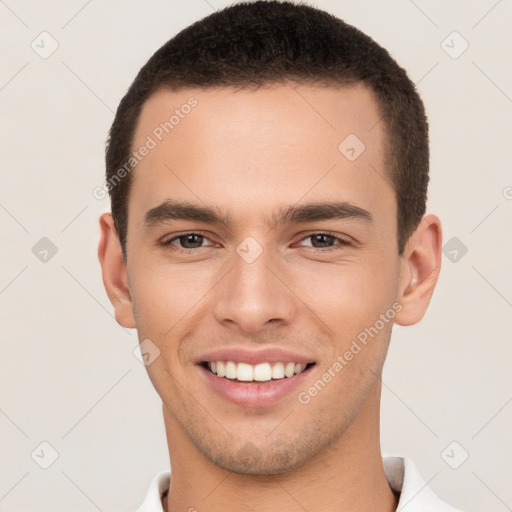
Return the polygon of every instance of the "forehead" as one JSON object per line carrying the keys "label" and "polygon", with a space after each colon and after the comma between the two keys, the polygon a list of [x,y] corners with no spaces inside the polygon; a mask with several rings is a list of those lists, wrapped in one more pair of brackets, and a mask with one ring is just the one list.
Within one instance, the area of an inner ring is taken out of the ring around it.
{"label": "forehead", "polygon": [[271,203],[279,205],[296,203],[307,196],[308,200],[342,200],[359,203],[366,208],[376,201],[394,199],[394,195],[386,177],[383,154],[383,124],[374,94],[362,84],[335,88],[322,86],[282,84],[253,90],[228,88],[184,89],[177,91],[159,90],[143,106],[132,146],[132,151],[138,151],[145,146],[149,148],[132,171],[133,182],[130,202],[140,214],[170,197],[205,203],[228,210],[239,209],[240,214],[266,210]]}

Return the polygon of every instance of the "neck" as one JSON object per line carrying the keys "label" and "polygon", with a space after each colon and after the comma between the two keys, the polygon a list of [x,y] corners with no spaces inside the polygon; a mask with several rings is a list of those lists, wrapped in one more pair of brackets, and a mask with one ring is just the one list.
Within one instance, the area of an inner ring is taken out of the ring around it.
{"label": "neck", "polygon": [[192,510],[215,512],[229,510],[250,510],[255,512],[273,510],[288,512],[303,510],[350,510],[354,512],[392,512],[396,510],[398,500],[389,487],[385,474],[380,450],[379,429],[380,385],[377,384],[349,428],[321,454],[299,469],[278,475],[253,475],[239,474],[222,469],[205,458],[191,443],[164,406],[164,415],[172,469],[171,482],[168,497],[164,502],[164,511],[169,512]]}

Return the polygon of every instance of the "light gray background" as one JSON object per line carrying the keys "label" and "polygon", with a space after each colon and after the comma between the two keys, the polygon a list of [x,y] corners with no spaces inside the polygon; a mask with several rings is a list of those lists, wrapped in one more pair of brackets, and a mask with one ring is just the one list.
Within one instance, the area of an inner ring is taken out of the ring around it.
{"label": "light gray background", "polygon": [[[96,255],[99,214],[109,209],[108,200],[93,197],[92,189],[103,184],[105,138],[118,103],[138,70],[157,48],[183,27],[229,3],[214,0],[174,1],[0,1],[1,64],[0,69],[0,221],[1,225],[0,314],[2,348],[0,360],[0,511],[127,511],[138,507],[154,474],[169,467],[160,402],[141,363],[135,358],[136,333],[117,326],[102,283]],[[511,403],[512,253],[511,231],[512,191],[510,160],[512,136],[511,0],[453,1],[318,1],[312,2],[362,29],[389,50],[416,83],[427,107],[431,129],[431,180],[429,210],[444,221],[444,243],[456,236],[459,251],[443,257],[443,271],[429,311],[419,326],[396,328],[384,373],[382,440],[384,453],[412,456],[426,481],[446,500],[467,511],[512,511]],[[59,250],[52,258],[37,250],[31,250],[42,237],[48,237]],[[41,53],[52,48],[45,30],[59,43],[56,51],[44,60],[31,48],[31,42]],[[47,470],[38,465],[51,462],[51,450],[43,441],[47,441],[59,455]],[[470,46],[456,59],[465,42],[451,32],[457,31]],[[467,450],[469,457],[458,469],[451,469],[462,461]],[[462,257],[461,243],[469,250]]]}

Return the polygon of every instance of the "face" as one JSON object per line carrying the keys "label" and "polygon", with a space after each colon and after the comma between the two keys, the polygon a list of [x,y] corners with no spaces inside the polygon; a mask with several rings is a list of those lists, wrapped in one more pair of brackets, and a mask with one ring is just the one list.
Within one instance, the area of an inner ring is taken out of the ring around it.
{"label": "face", "polygon": [[[384,133],[374,95],[362,85],[342,88],[279,85],[254,91],[225,89],[160,91],[144,105],[132,148],[154,144],[136,167],[129,199],[126,266],[128,295],[116,309],[117,320],[129,327],[136,325],[140,341],[148,339],[161,353],[146,369],[163,402],[167,429],[187,438],[200,453],[220,467],[242,473],[278,473],[303,466],[343,436],[358,417],[378,385],[394,319],[402,307],[398,302],[412,272],[397,252],[396,200],[384,167]],[[177,111],[171,127],[163,124]]]}

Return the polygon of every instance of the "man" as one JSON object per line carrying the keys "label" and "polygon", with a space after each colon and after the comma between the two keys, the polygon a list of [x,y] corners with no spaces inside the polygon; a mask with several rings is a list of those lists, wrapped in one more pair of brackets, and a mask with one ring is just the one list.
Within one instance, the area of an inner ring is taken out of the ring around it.
{"label": "man", "polygon": [[382,458],[379,441],[380,379],[393,324],[412,325],[422,320],[440,271],[441,226],[438,217],[424,214],[428,179],[428,129],[422,102],[403,69],[369,37],[331,15],[311,7],[284,2],[257,2],[233,5],[186,28],[156,52],[143,68],[118,107],[106,151],[107,181],[113,212],[102,216],[99,252],[105,286],[120,325],[136,329],[146,356],[148,375],[161,398],[172,472],[156,475],[138,512],[175,511],[454,511],[427,488],[410,459]]}

